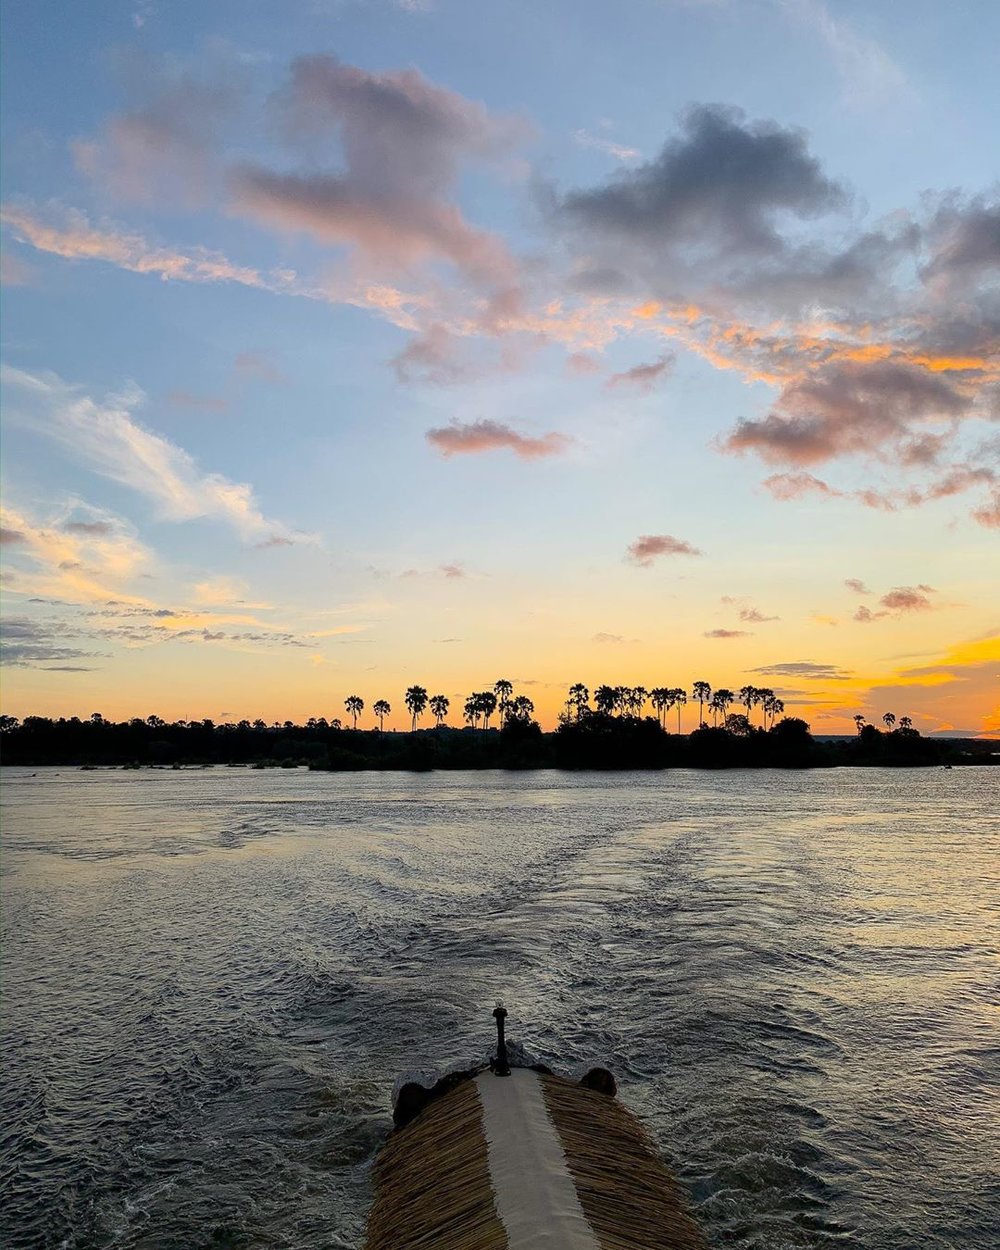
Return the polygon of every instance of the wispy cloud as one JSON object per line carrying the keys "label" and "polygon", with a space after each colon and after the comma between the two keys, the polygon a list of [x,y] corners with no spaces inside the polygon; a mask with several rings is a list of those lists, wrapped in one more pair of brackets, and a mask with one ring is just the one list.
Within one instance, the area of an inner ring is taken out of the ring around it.
{"label": "wispy cloud", "polygon": [[911,104],[914,99],[914,93],[905,73],[883,46],[870,36],[862,33],[841,17],[834,18],[822,0],[778,0],[780,7],[794,19],[818,36],[828,50],[841,81],[843,98],[848,107],[870,110],[892,104]]}
{"label": "wispy cloud", "polygon": [[851,679],[851,673],[835,664],[809,661],[790,661],[759,667],[753,671],[769,677],[778,676],[823,681],[842,681]]}
{"label": "wispy cloud", "polygon": [[570,444],[569,438],[558,431],[535,437],[521,433],[506,424],[486,419],[465,424],[455,420],[448,426],[427,430],[426,439],[445,457],[462,454],[477,454],[499,450],[510,450],[519,458],[531,460],[558,455],[566,451]]}
{"label": "wispy cloud", "polygon": [[665,352],[655,361],[634,366],[627,370],[611,375],[606,385],[611,389],[630,387],[649,394],[671,371],[676,359],[674,352]]}
{"label": "wispy cloud", "polygon": [[723,628],[717,628],[703,633],[704,638],[725,640],[738,638],[752,636],[750,632]]}
{"label": "wispy cloud", "polygon": [[[153,566],[153,556],[124,520],[74,502],[42,519],[7,504],[0,513],[5,544],[9,552],[5,572],[5,587],[13,593],[71,604],[103,602],[110,599],[136,604],[144,603],[146,598],[136,592],[136,581]],[[87,519],[80,519],[81,511]]]}
{"label": "wispy cloud", "polygon": [[642,154],[639,149],[621,144],[605,136],[593,134],[585,129],[577,129],[573,135],[574,141],[582,147],[598,151],[610,156],[619,161],[628,162],[640,159]]}
{"label": "wispy cloud", "polygon": [[178,522],[210,517],[232,526],[246,542],[267,542],[277,537],[287,542],[295,541],[285,526],[269,519],[260,511],[251,486],[235,482],[217,473],[203,473],[188,452],[137,423],[131,412],[145,401],[137,387],[120,396],[110,396],[98,402],[53,375],[36,375],[3,365],[3,381],[17,391],[19,399],[8,407],[8,413],[38,432],[59,442],[69,454],[96,472],[133,490],[151,502],[161,517]]}

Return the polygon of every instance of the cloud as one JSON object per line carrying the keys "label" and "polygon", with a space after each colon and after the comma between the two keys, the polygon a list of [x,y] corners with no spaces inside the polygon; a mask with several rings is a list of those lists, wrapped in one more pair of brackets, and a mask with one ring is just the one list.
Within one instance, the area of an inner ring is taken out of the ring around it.
{"label": "cloud", "polygon": [[168,392],[165,398],[167,402],[176,407],[192,409],[198,411],[221,413],[227,412],[230,408],[230,401],[222,396],[201,395],[185,390],[176,389]]}
{"label": "cloud", "polygon": [[454,580],[466,578],[468,575],[462,564],[453,562],[440,565],[440,571],[446,579]]}
{"label": "cloud", "polygon": [[932,610],[938,606],[929,597],[936,592],[932,586],[921,584],[915,587],[896,587],[882,595],[878,601],[880,610],[874,611],[865,605],[859,606],[852,618],[859,623],[870,623],[888,617],[904,615],[913,612],[920,612]]}
{"label": "cloud", "polygon": [[72,146],[78,170],[120,200],[150,206],[176,203],[192,210],[218,199],[222,182],[217,151],[229,123],[237,119],[248,88],[241,67],[230,59],[213,56],[195,73],[177,57],[155,60],[141,53],[119,52],[116,66],[130,102],[125,111],[109,119],[101,133],[90,140],[79,140]]}
{"label": "cloud", "polygon": [[589,269],[580,273],[580,281],[588,286],[586,271],[616,275],[619,289],[650,287],[667,291],[682,278],[720,276],[742,262],[773,261],[787,253],[779,222],[790,216],[804,221],[845,205],[846,192],[822,173],[818,161],[809,154],[803,134],[771,122],[749,122],[741,111],[717,106],[696,106],[682,115],[680,136],[667,141],[657,158],[618,175],[597,189],[576,190],[554,200],[553,219],[559,229],[585,243]]}
{"label": "cloud", "polygon": [[669,375],[676,358],[673,352],[666,352],[655,361],[635,366],[623,372],[613,374],[606,384],[609,389],[625,387],[633,387],[645,393],[650,393],[662,379]]}
{"label": "cloud", "polygon": [[30,285],[34,275],[33,269],[19,257],[4,249],[0,254],[0,286],[9,288],[16,287],[22,287]]}
{"label": "cloud", "polygon": [[8,204],[3,206],[0,218],[20,239],[40,251],[71,260],[97,260],[106,262],[128,271],[156,276],[162,279],[196,283],[230,282],[254,288],[279,292],[293,285],[294,276],[281,271],[265,276],[252,267],[235,265],[221,254],[204,248],[194,248],[187,252],[158,247],[139,234],[113,226],[93,226],[84,213],[68,209],[57,222],[48,221],[24,205]]}
{"label": "cloud", "polygon": [[905,612],[931,610],[934,606],[929,596],[935,592],[933,587],[923,584],[916,587],[896,587],[882,596],[878,602],[889,611]]}
{"label": "cloud", "polygon": [[331,55],[312,55],[292,61],[289,83],[279,99],[285,133],[292,141],[340,139],[345,163],[337,172],[278,172],[246,163],[230,175],[230,211],[284,231],[307,233],[320,241],[354,249],[367,266],[405,269],[430,261],[446,260],[477,286],[510,286],[516,282],[516,266],[499,237],[469,225],[452,198],[461,169],[470,161],[497,165],[526,137],[527,128],[522,120],[493,115],[482,105],[438,86],[413,69],[376,73],[346,64]]}
{"label": "cloud", "polygon": [[773,410],[762,420],[741,420],[724,444],[726,450],[737,452],[754,451],[769,463],[785,463],[800,466],[814,464],[847,454],[873,452],[887,445],[899,449],[914,432],[914,425],[928,419],[950,419],[966,414],[971,404],[970,398],[938,375],[910,365],[881,361],[873,363],[839,363],[785,386]]}
{"label": "cloud", "polygon": [[905,74],[884,48],[873,39],[856,31],[841,17],[833,18],[822,0],[779,0],[780,7],[815,33],[828,49],[841,80],[843,100],[849,108],[882,109],[891,104],[912,102],[913,94]]}
{"label": "cloud", "polygon": [[274,385],[281,385],[287,383],[288,379],[275,362],[272,352],[257,350],[248,350],[237,354],[234,363],[234,371],[240,379],[252,379]]}
{"label": "cloud", "polygon": [[393,357],[391,363],[400,381],[412,381],[418,378],[438,385],[445,385],[470,380],[475,372],[462,357],[463,340],[441,323],[432,323],[413,337],[407,345]]}
{"label": "cloud", "polygon": [[[0,639],[0,664],[11,667],[47,668],[57,662],[99,657],[102,653],[84,650],[74,646],[66,646],[61,640],[78,632],[71,627],[59,621],[43,621],[23,616],[5,618]],[[61,668],[57,671],[89,671],[75,667]]]}
{"label": "cloud", "polygon": [[671,535],[641,535],[627,548],[627,559],[641,566],[650,567],[655,559],[661,556],[685,555],[692,556],[701,556],[703,552],[684,540],[679,539]]}
{"label": "cloud", "polygon": [[997,700],[997,675],[1000,670],[1000,638],[994,633],[985,637],[957,644],[925,665],[899,670],[861,694],[859,701],[863,708],[874,714],[890,708],[898,714],[909,714],[936,731],[948,725],[977,725],[975,732],[996,734],[1000,728],[1000,707]]}
{"label": "cloud", "polygon": [[749,632],[722,628],[717,628],[704,633],[703,637],[714,639],[731,639],[752,636]]}
{"label": "cloud", "polygon": [[860,595],[867,595],[872,593],[860,579],[853,578],[849,578],[844,580],[844,585],[853,592]]}
{"label": "cloud", "polygon": [[739,619],[745,623],[762,623],[779,620],[779,616],[767,616],[760,612],[757,608],[751,607],[744,607],[739,610]]}
{"label": "cloud", "polygon": [[4,527],[0,527],[0,545],[12,545],[24,543],[26,541],[26,537],[24,533],[18,530]]}
{"label": "cloud", "polygon": [[642,154],[638,149],[620,144],[603,136],[594,135],[584,129],[578,129],[573,134],[573,139],[579,146],[601,152],[623,162],[628,162],[640,159]]}
{"label": "cloud", "polygon": [[583,352],[574,352],[567,355],[566,364],[569,372],[578,375],[587,375],[596,373],[600,371],[600,366],[597,360],[590,354]]}
{"label": "cloud", "polygon": [[637,642],[637,639],[629,639],[622,635],[604,632],[596,632],[592,637],[591,641],[604,645],[623,645]]}
{"label": "cloud", "polygon": [[849,680],[851,676],[850,672],[835,664],[806,661],[792,661],[757,667],[753,671],[765,676],[795,677],[802,679],[825,681],[840,681]]}
{"label": "cloud", "polygon": [[426,439],[445,457],[460,454],[474,454],[504,449],[509,449],[522,459],[535,459],[561,454],[568,448],[570,440],[561,433],[551,432],[539,437],[527,436],[502,423],[486,419],[469,423],[452,421],[448,426],[427,430]]}
{"label": "cloud", "polygon": [[[41,377],[4,365],[2,378],[28,400],[26,407],[7,406],[19,420],[60,443],[73,457],[94,471],[133,490],[147,498],[164,518],[178,522],[210,517],[230,525],[247,541],[282,533],[283,527],[262,515],[250,486],[234,482],[217,473],[203,473],[186,451],[136,423],[129,410],[144,403],[144,396],[137,388],[124,395],[97,402],[53,375]],[[282,540],[293,541],[286,533]]]}
{"label": "cloud", "polygon": [[[77,504],[69,511],[64,509],[45,519],[37,519],[9,505],[0,510],[4,531],[18,533],[19,539],[12,547],[6,570],[6,586],[11,591],[51,603],[101,602],[112,599],[133,603],[143,602],[142,597],[131,593],[129,588],[152,564],[152,554],[136,537],[127,523],[104,512]],[[97,519],[90,521],[71,521],[72,512],[81,510]]]}

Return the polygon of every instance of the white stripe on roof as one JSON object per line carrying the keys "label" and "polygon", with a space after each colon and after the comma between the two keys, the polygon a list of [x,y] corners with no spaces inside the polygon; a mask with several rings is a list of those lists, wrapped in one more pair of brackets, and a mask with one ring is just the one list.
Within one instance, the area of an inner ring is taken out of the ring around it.
{"label": "white stripe on roof", "polygon": [[488,1147],[488,1160],[497,1213],[506,1230],[510,1250],[600,1250],[599,1242],[584,1215],[556,1128],[547,1111],[539,1074],[527,1069],[514,1069],[509,1077],[498,1077],[487,1071],[475,1079],[483,1111],[483,1129]]}

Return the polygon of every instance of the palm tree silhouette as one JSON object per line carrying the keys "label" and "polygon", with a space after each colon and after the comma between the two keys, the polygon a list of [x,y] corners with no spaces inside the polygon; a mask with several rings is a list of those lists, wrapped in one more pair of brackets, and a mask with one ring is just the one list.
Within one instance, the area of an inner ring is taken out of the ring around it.
{"label": "palm tree silhouette", "polygon": [[650,693],[650,699],[662,728],[666,731],[666,713],[671,705],[669,697],[670,693],[668,689],[664,687],[654,687]]}
{"label": "palm tree silhouette", "polygon": [[478,721],[481,710],[478,694],[472,694],[467,697],[464,706],[464,719],[475,729],[478,725]]}
{"label": "palm tree silhouette", "polygon": [[865,723],[866,719],[862,714],[859,713],[852,716],[859,735]]}
{"label": "palm tree silhouette", "polygon": [[518,720],[526,722],[534,712],[535,708],[531,699],[524,695],[518,695],[512,701],[510,707],[510,714]]}
{"label": "palm tree silhouette", "polygon": [[427,690],[419,685],[413,685],[405,691],[405,702],[408,709],[411,713],[411,732],[416,732],[417,720],[427,707],[428,697]]}
{"label": "palm tree silhouette", "polygon": [[770,727],[773,728],[776,716],[781,714],[784,710],[784,704],[782,700],[776,697],[772,691],[767,691],[764,695],[762,702],[763,715],[764,721],[764,729],[768,728],[768,718],[770,718]]}
{"label": "palm tree silhouette", "polygon": [[891,712],[887,712],[883,715],[882,720],[886,726],[887,730],[891,731],[896,722],[896,716]]}
{"label": "palm tree silhouette", "polygon": [[594,691],[594,700],[598,711],[607,715],[609,715],[613,712],[616,705],[616,693],[615,688],[607,685],[601,685]]}
{"label": "palm tree silhouette", "polygon": [[726,688],[721,688],[716,691],[713,697],[714,709],[721,715],[724,726],[729,707],[735,701],[735,695],[733,691]]}
{"label": "palm tree silhouette", "polygon": [[578,722],[589,708],[589,691],[583,683],[577,683],[569,688],[568,697],[568,706],[575,708],[576,718]]}
{"label": "palm tree silhouette", "polygon": [[506,679],[499,679],[494,683],[493,692],[496,696],[500,717],[500,728],[502,729],[506,715],[507,707],[513,691],[512,683]]}
{"label": "palm tree silhouette", "polygon": [[908,730],[912,728],[912,719],[908,716],[903,716],[899,718],[899,725],[901,729]]}
{"label": "palm tree silhouette", "polygon": [[373,706],[373,711],[379,722],[379,726],[380,734],[384,729],[384,718],[391,713],[391,706],[385,699],[378,699]]}
{"label": "palm tree silhouette", "polygon": [[748,684],[741,688],[739,692],[739,700],[745,707],[748,722],[752,724],[752,709],[759,701],[759,692],[755,686]]}
{"label": "palm tree silhouette", "polygon": [[489,729],[489,719],[496,710],[498,702],[497,696],[492,691],[483,691],[478,694],[479,706],[484,719],[484,730]]}
{"label": "palm tree silhouette", "polygon": [[435,718],[436,727],[440,728],[447,714],[450,704],[449,699],[442,694],[437,694],[429,698],[429,706],[431,711]]}
{"label": "palm tree silhouette", "polygon": [[675,688],[670,691],[672,697],[673,703],[677,708],[678,727],[677,732],[681,734],[681,709],[687,702],[687,695],[685,690],[681,688]]}
{"label": "palm tree silhouette", "polygon": [[345,701],[345,708],[352,716],[352,728],[356,729],[357,717],[364,708],[364,701],[358,695],[351,695]]}
{"label": "palm tree silhouette", "polygon": [[692,698],[698,701],[699,707],[699,727],[704,724],[704,717],[703,712],[704,704],[710,699],[711,693],[711,688],[709,682],[702,680],[694,682],[692,688]]}
{"label": "palm tree silhouette", "polygon": [[633,688],[631,692],[632,698],[632,710],[634,715],[638,716],[642,715],[644,705],[649,696],[649,692],[643,686],[638,686]]}

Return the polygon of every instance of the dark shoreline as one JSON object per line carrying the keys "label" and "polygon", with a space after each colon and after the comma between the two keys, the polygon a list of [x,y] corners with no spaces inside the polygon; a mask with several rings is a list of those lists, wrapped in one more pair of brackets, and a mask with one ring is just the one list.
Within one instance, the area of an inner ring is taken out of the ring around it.
{"label": "dark shoreline", "polygon": [[743,733],[705,727],[686,735],[667,733],[654,718],[593,716],[561,724],[555,732],[543,733],[537,724],[513,722],[501,730],[436,728],[404,733],[343,729],[317,725],[214,725],[211,721],[166,723],[154,718],[124,722],[61,720],[31,717],[3,730],[0,764],[35,767],[121,768],[248,767],[257,769],[306,766],[317,771],[396,771],[536,769],[623,771],[686,768],[713,770],[735,768],[926,767],[1000,764],[1000,743],[987,739],[928,739],[911,729],[886,732],[867,725],[855,738],[816,741],[805,722],[790,717],[769,730],[753,729]]}

